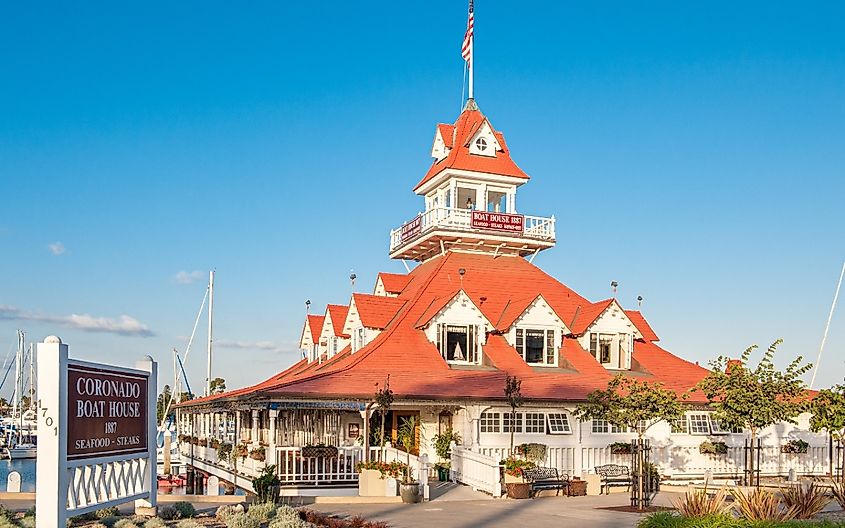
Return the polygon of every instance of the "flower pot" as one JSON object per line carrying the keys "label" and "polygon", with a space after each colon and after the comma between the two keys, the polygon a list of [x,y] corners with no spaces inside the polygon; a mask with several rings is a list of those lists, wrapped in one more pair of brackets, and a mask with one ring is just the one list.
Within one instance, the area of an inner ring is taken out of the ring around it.
{"label": "flower pot", "polygon": [[528,499],[530,495],[530,484],[522,482],[509,482],[511,483],[506,483],[507,495],[509,498],[516,499]]}
{"label": "flower pot", "polygon": [[420,493],[420,488],[419,483],[415,482],[410,483],[400,483],[400,495],[403,503],[419,503],[421,498]]}

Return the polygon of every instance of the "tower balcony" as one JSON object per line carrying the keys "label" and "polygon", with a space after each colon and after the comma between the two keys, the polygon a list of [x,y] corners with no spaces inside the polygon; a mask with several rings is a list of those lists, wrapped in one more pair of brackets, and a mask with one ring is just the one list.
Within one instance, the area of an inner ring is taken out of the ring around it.
{"label": "tower balcony", "polygon": [[490,212],[465,209],[440,207],[431,209],[419,215],[390,232],[390,258],[423,261],[449,250],[457,250],[482,253],[518,255],[524,256],[555,246],[555,218]]}

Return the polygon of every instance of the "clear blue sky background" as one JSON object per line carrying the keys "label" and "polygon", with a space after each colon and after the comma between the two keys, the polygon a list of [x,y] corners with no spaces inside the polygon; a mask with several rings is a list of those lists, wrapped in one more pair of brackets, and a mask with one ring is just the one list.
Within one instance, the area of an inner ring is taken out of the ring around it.
{"label": "clear blue sky background", "polygon": [[[146,353],[162,361],[164,378],[170,378],[171,347],[184,348],[205,287],[207,269],[216,268],[217,373],[235,387],[262,379],[294,362],[307,297],[317,306],[349,300],[351,268],[359,275],[358,291],[370,291],[377,271],[402,271],[402,264],[387,260],[388,231],[423,207],[411,189],[427,169],[435,123],[453,121],[459,112],[463,65],[459,51],[466,20],[465,2],[232,2],[7,4],[0,26],[0,324],[0,356],[13,349],[18,326],[34,340],[58,333],[77,357],[128,364]],[[637,294],[645,298],[643,310],[670,351],[702,362],[783,336],[782,361],[800,353],[815,358],[845,250],[845,48],[843,3],[719,2],[695,5],[683,2],[513,2],[478,0],[476,16],[477,100],[494,125],[505,133],[515,159],[533,177],[517,198],[522,213],[557,215],[559,244],[534,262],[590,299],[607,298],[615,278],[623,305],[634,308]],[[845,305],[834,318],[820,380],[825,385],[845,377]],[[201,388],[205,370],[201,346],[188,359],[192,383]]]}

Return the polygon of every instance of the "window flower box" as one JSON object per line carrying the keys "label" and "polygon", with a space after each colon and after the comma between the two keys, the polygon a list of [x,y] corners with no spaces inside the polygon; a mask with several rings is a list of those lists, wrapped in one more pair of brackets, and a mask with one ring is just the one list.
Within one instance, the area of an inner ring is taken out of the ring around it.
{"label": "window flower box", "polygon": [[633,450],[631,442],[616,442],[609,444],[609,447],[611,454],[616,455],[628,455],[632,454]]}

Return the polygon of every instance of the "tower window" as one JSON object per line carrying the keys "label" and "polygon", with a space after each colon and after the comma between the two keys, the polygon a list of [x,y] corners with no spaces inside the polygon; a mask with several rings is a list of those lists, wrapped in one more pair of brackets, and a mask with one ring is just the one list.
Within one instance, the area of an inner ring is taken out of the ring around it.
{"label": "tower window", "polygon": [[486,150],[488,146],[486,139],[480,137],[475,141],[475,145],[478,150],[482,152],[486,151]]}

